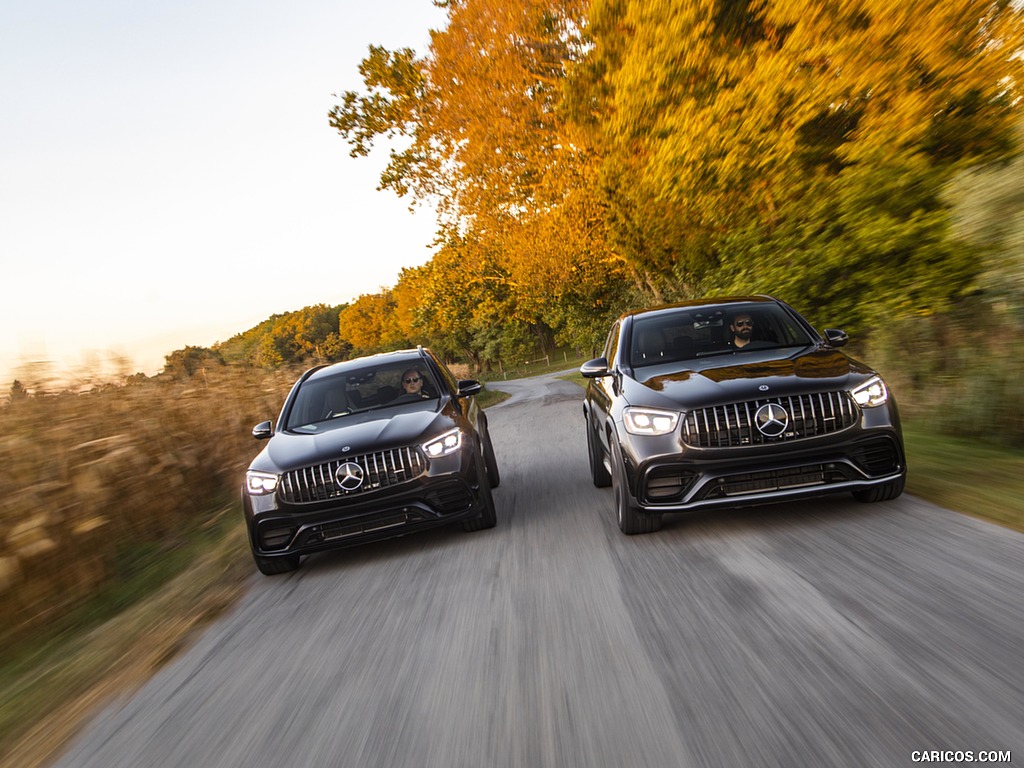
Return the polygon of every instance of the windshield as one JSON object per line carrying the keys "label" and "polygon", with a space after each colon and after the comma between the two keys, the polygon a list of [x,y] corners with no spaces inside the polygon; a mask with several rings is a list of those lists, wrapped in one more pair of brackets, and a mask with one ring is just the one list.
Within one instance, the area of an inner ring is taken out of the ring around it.
{"label": "windshield", "polygon": [[669,313],[662,312],[636,318],[633,325],[629,360],[634,368],[693,359],[713,355],[736,354],[749,351],[809,345],[813,341],[805,330],[780,305],[769,303],[752,303],[684,309]]}
{"label": "windshield", "polygon": [[374,366],[352,370],[325,378],[314,378],[301,385],[289,412],[285,429],[303,431],[316,431],[316,425],[375,409],[410,406],[419,403],[432,403],[437,400],[439,390],[425,365],[406,363],[402,365]]}

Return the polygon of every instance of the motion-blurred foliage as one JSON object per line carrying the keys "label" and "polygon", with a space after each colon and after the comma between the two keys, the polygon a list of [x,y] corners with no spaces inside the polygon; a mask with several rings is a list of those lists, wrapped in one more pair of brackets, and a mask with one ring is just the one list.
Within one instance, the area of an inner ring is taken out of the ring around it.
{"label": "motion-blurred foliage", "polygon": [[110,581],[128,575],[142,551],[161,552],[179,546],[205,523],[217,503],[235,490],[255,447],[249,433],[255,423],[276,415],[295,374],[210,365],[183,376],[136,377],[126,386],[99,386],[86,393],[33,394],[13,397],[0,410],[0,460],[6,469],[0,481],[0,648],[16,641],[42,624],[58,624],[63,616]]}

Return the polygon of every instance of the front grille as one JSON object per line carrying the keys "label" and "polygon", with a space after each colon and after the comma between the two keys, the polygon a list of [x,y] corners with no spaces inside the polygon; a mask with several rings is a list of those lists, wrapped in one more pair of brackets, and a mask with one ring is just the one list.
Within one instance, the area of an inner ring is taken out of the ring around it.
{"label": "front grille", "polygon": [[[356,495],[405,483],[425,473],[428,461],[417,446],[387,450],[335,460],[287,472],[282,477],[280,487],[281,498],[285,503],[298,504],[319,502],[343,496]],[[363,472],[363,483],[354,490],[345,490],[336,482],[335,475],[341,465],[350,462],[359,465]]]}
{"label": "front grille", "polygon": [[[858,418],[858,410],[849,393],[844,391],[836,391],[790,397],[775,397],[701,409],[689,412],[683,422],[683,439],[686,444],[700,448],[714,448],[748,446],[803,439],[836,432],[852,426]],[[788,414],[788,424],[784,432],[776,437],[767,437],[756,427],[755,416],[759,408],[769,403],[779,404]]]}

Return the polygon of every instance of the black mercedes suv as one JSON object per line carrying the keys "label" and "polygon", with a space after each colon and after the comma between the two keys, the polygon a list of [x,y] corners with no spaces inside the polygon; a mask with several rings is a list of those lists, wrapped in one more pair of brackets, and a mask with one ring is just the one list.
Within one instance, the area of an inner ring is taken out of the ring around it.
{"label": "black mercedes suv", "polygon": [[499,473],[484,414],[474,399],[482,386],[474,380],[457,380],[431,351],[421,348],[356,359],[307,371],[294,385],[286,399],[275,428],[269,420],[254,427],[252,436],[269,441],[249,466],[241,493],[252,554],[259,571],[269,575],[296,570],[303,554],[397,536],[458,521],[469,531],[493,527],[497,521],[491,489],[499,484]]}
{"label": "black mercedes suv", "polygon": [[849,338],[841,330],[827,329],[822,336],[788,304],[768,296],[702,300],[628,312],[613,324],[602,356],[583,365],[580,373],[589,379],[583,406],[592,480],[596,486],[612,486],[618,525],[627,535],[659,530],[663,514],[713,507],[741,506],[845,491],[866,502],[896,499],[904,489],[906,465],[897,403],[877,372],[839,351]]}

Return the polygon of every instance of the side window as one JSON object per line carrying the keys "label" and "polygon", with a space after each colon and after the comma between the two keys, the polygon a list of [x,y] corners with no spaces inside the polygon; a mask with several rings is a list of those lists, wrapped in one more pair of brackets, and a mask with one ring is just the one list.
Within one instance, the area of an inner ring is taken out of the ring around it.
{"label": "side window", "polygon": [[611,329],[605,346],[603,355],[606,359],[610,367],[614,367],[617,361],[617,357],[618,341],[620,329],[620,323],[616,322]]}
{"label": "side window", "polygon": [[758,318],[755,318],[756,327],[760,326],[759,331],[756,338],[775,344],[779,343],[780,337],[778,317],[773,313],[767,313],[758,323]]}

